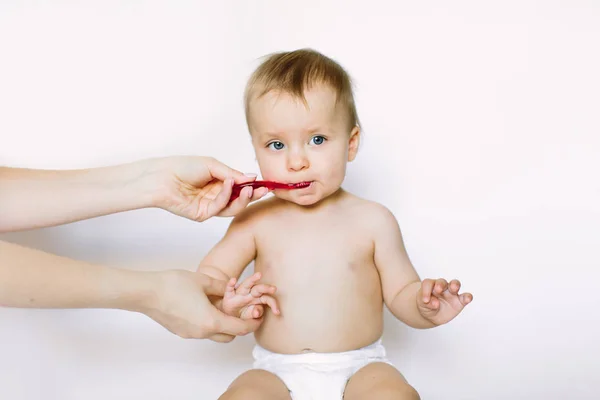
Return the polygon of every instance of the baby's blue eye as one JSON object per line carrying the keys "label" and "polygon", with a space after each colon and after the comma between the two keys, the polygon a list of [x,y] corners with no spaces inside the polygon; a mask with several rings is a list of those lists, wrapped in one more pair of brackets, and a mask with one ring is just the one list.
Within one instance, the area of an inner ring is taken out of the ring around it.
{"label": "baby's blue eye", "polygon": [[268,147],[275,150],[279,150],[283,149],[284,146],[282,142],[277,141],[269,143]]}
{"label": "baby's blue eye", "polygon": [[314,136],[311,140],[313,144],[318,145],[320,145],[324,143],[326,139],[322,136]]}

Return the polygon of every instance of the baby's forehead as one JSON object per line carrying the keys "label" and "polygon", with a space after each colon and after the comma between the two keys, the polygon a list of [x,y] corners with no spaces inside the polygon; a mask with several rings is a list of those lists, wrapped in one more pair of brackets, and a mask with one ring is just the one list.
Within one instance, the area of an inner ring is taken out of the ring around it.
{"label": "baby's forehead", "polygon": [[335,91],[325,86],[318,86],[305,90],[301,95],[282,90],[278,90],[274,89],[256,96],[250,100],[248,110],[252,114],[252,117],[266,117],[281,113],[310,114],[319,114],[323,116],[329,116],[344,111],[339,105]]}
{"label": "baby's forehead", "polygon": [[249,119],[253,128],[259,131],[309,131],[321,127],[333,125],[340,119],[345,119],[345,114],[342,108],[336,106],[335,96],[325,91],[307,91],[303,99],[293,94],[282,92],[270,92],[254,100],[249,107]]}

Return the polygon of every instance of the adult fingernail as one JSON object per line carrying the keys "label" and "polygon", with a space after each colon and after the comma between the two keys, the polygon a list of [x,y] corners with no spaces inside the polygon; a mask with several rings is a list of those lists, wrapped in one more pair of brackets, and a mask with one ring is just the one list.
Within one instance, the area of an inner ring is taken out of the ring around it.
{"label": "adult fingernail", "polygon": [[252,178],[257,177],[257,174],[253,173],[246,173],[244,174],[247,178],[248,177]]}

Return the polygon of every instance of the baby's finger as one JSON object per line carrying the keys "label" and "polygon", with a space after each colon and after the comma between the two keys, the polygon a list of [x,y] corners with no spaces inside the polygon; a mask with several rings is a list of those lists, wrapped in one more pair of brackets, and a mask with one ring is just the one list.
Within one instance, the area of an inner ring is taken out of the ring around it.
{"label": "baby's finger", "polygon": [[[255,282],[259,279],[253,279],[256,278],[256,271],[255,273],[246,278],[243,282],[240,282],[238,281],[237,285],[235,285],[236,290],[240,288],[242,285],[247,286],[248,286],[248,281],[251,280],[253,281],[251,282]],[[252,287],[252,285],[249,286]]]}
{"label": "baby's finger", "polygon": [[261,277],[261,273],[260,272],[256,272],[249,277],[244,280],[240,285],[238,285],[236,292],[239,295],[247,295],[251,292],[250,291],[252,288]]}
{"label": "baby's finger", "polygon": [[465,306],[471,302],[472,302],[473,298],[473,295],[470,293],[464,293],[458,296],[462,304]]}
{"label": "baby's finger", "polygon": [[257,297],[257,298],[263,295],[264,294],[274,294],[276,291],[276,287],[272,285],[268,284],[256,284],[251,288],[250,292],[253,297]]}
{"label": "baby's finger", "polygon": [[429,302],[429,303],[426,304],[425,307],[431,310],[438,310],[440,306],[440,300],[434,296],[432,296]]}
{"label": "baby's finger", "polygon": [[455,279],[449,283],[449,290],[453,295],[457,295],[460,289],[461,285],[460,281],[459,281]]}
{"label": "baby's finger", "polygon": [[421,285],[422,299],[425,304],[429,303],[435,282],[434,280],[430,279],[424,279]]}
{"label": "baby's finger", "polygon": [[437,279],[433,290],[433,294],[437,296],[441,296],[444,291],[448,289],[448,283],[445,279],[441,278]]}
{"label": "baby's finger", "polygon": [[223,297],[226,298],[233,297],[235,294],[236,277],[232,277],[227,283],[227,284],[224,295]]}
{"label": "baby's finger", "polygon": [[265,304],[269,306],[274,313],[274,314],[279,315],[280,311],[278,307],[277,302],[274,298],[268,295],[264,295],[257,299],[261,304]]}

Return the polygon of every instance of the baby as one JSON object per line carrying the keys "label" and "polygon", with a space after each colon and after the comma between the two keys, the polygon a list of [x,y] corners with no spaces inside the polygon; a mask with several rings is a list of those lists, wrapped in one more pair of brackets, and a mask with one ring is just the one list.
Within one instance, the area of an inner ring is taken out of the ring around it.
{"label": "baby", "polygon": [[[382,343],[384,303],[396,318],[414,328],[429,328],[444,324],[455,318],[473,298],[469,293],[459,294],[460,284],[458,280],[430,279],[420,280],[406,253],[398,223],[390,211],[380,204],[357,197],[342,188],[347,163],[356,158],[361,134],[349,76],[335,61],[310,49],[271,55],[257,69],[249,80],[245,95],[246,117],[262,178],[283,183],[307,183],[303,189],[275,190],[272,197],[256,203],[234,218],[224,237],[199,264],[198,272],[230,281],[225,296],[214,303],[226,313],[244,318],[265,318],[255,335],[254,368],[237,377],[220,399],[420,399],[418,393],[388,361]],[[236,280],[253,260],[256,273],[238,285]],[[249,195],[252,189],[246,187],[240,195]]]}

